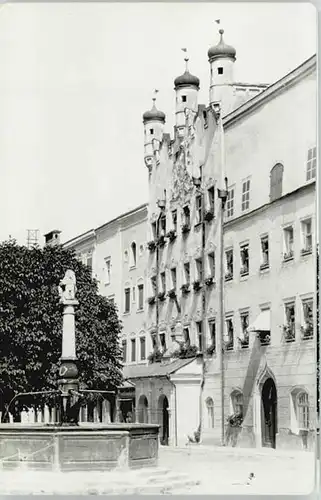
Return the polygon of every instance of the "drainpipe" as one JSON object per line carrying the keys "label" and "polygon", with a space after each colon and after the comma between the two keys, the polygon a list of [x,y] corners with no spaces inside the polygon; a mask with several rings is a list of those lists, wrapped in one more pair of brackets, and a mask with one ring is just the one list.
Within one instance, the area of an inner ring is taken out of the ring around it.
{"label": "drainpipe", "polygon": [[174,399],[175,417],[174,425],[175,427],[175,445],[177,448],[178,444],[178,438],[177,431],[178,433],[177,418],[177,395],[176,386],[171,380],[169,375],[166,375],[167,380],[169,381],[173,388],[174,392]]}
{"label": "drainpipe", "polygon": [[[220,361],[221,385],[220,389],[221,395],[221,443],[223,447],[225,444],[225,427],[224,402],[225,377],[224,368],[224,259],[224,211],[228,194],[228,180],[225,176],[225,189],[218,189],[218,197],[221,201],[220,220],[219,226],[220,254],[220,274],[219,297],[219,307],[220,329]],[[221,109],[219,109],[219,114],[221,130],[221,161],[222,163],[221,168],[223,173],[225,168],[224,159],[225,155],[224,140],[224,133]]]}

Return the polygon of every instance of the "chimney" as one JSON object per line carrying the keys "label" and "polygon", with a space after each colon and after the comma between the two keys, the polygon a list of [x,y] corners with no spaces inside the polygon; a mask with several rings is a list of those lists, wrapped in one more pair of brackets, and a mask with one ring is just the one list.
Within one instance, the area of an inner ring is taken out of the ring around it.
{"label": "chimney", "polygon": [[59,230],[52,230],[52,231],[44,235],[45,239],[45,246],[55,246],[60,245],[60,237],[61,231]]}

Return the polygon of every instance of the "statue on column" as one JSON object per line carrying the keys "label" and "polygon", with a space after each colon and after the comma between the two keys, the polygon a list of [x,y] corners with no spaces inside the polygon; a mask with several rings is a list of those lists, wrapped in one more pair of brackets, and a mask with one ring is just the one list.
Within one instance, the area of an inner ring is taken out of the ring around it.
{"label": "statue on column", "polygon": [[75,299],[77,289],[76,284],[76,279],[74,271],[70,270],[67,270],[64,277],[60,282],[58,288],[61,303],[65,304],[71,301],[74,301]]}

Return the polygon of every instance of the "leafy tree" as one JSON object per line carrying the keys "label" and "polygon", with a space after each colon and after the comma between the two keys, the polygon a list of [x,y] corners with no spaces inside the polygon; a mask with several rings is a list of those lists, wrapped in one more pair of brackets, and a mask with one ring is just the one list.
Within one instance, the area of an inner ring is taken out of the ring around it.
{"label": "leafy tree", "polygon": [[[115,305],[106,298],[98,295],[98,283],[92,279],[89,269],[76,259],[74,252],[59,246],[41,248],[37,247],[29,249],[11,240],[0,245],[0,407],[2,411],[14,395],[21,392],[26,392],[57,389],[57,382],[62,343],[62,306],[59,302],[58,285],[68,268],[75,272],[77,283],[77,299],[79,303],[75,310],[76,336],[76,348],[80,381],[90,389],[113,390],[119,386],[122,380],[121,350],[118,342],[121,326]],[[28,399],[22,398],[17,409],[21,409],[21,404],[28,405]]]}

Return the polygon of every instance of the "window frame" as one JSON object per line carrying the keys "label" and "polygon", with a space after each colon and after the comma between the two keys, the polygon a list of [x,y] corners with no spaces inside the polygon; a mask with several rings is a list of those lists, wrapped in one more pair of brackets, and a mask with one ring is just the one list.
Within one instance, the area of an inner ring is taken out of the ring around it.
{"label": "window frame", "polygon": [[[250,198],[251,182],[251,178],[247,178],[242,181],[242,185],[241,204],[241,211],[244,212],[248,211],[250,208]],[[248,187],[245,191],[244,187]]]}

